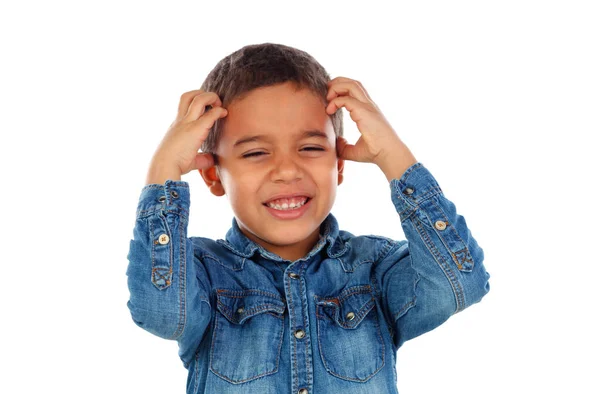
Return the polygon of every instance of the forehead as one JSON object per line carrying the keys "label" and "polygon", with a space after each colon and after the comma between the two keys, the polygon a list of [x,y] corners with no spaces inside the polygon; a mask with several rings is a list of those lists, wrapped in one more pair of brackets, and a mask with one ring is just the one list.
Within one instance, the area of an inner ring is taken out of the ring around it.
{"label": "forehead", "polygon": [[305,88],[297,90],[294,84],[286,83],[253,90],[240,99],[233,102],[227,107],[229,113],[224,120],[220,143],[230,147],[241,138],[257,134],[269,136],[273,138],[288,138],[296,136],[300,137],[306,130],[319,130],[327,134],[331,140],[335,139],[333,128],[329,115],[325,111],[327,103],[313,92]]}

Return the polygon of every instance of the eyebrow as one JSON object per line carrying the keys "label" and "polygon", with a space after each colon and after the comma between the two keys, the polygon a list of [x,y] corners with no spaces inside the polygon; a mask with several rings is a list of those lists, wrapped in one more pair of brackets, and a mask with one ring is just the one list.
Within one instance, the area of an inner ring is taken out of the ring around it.
{"label": "eyebrow", "polygon": [[[234,148],[240,145],[251,142],[266,140],[269,138],[264,135],[251,135],[253,136],[244,137],[236,141],[233,146]],[[319,130],[308,130],[301,133],[300,139],[315,137],[323,138],[324,139],[328,139],[327,134]]]}

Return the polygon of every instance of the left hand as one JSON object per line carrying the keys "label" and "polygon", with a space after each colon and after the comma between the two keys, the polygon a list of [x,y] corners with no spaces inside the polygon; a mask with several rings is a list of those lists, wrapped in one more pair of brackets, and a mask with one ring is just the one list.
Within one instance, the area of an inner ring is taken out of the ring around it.
{"label": "left hand", "polygon": [[331,115],[344,106],[349,112],[352,119],[357,125],[361,136],[354,145],[350,144],[342,137],[337,139],[338,154],[340,158],[360,162],[368,162],[377,164],[387,156],[387,152],[393,151],[401,142],[399,137],[376,105],[369,96],[362,84],[358,81],[343,77],[337,77],[328,82],[328,92],[326,97],[328,101],[326,112]]}

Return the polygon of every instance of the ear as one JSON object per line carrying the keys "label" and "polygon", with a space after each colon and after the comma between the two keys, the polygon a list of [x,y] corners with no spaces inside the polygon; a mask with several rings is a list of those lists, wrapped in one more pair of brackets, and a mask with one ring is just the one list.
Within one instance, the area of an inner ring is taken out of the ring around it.
{"label": "ear", "polygon": [[343,177],[344,163],[345,163],[343,159],[339,159],[337,160],[338,174],[338,185],[340,185],[343,181]]}
{"label": "ear", "polygon": [[216,196],[224,196],[225,192],[221,182],[215,165],[205,169],[200,169],[198,170],[204,181],[207,186],[210,190],[210,192]]}

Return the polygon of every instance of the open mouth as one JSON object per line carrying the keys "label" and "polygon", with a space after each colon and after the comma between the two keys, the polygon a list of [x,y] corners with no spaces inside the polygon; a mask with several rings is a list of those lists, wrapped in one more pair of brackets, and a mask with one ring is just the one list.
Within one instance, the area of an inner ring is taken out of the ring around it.
{"label": "open mouth", "polygon": [[306,196],[298,196],[291,198],[283,198],[270,201],[262,204],[268,207],[280,211],[288,211],[298,209],[304,205],[312,199]]}

